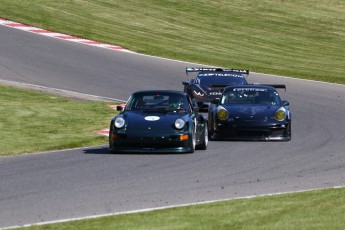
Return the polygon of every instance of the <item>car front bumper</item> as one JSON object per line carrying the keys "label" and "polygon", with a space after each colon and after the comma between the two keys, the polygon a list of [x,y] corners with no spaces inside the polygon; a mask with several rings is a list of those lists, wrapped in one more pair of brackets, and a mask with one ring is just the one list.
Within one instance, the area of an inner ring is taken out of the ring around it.
{"label": "car front bumper", "polygon": [[173,152],[178,153],[191,152],[191,137],[187,131],[183,133],[174,134],[158,133],[152,134],[148,133],[140,135],[136,134],[120,133],[113,133],[109,138],[109,150],[112,152],[131,152],[154,153],[162,153]]}
{"label": "car front bumper", "polygon": [[291,140],[291,135],[290,130],[291,123],[287,123],[285,124],[265,124],[261,125],[257,124],[252,126],[247,125],[225,124],[217,125],[217,126],[212,135],[212,139],[242,140],[266,141],[287,141]]}

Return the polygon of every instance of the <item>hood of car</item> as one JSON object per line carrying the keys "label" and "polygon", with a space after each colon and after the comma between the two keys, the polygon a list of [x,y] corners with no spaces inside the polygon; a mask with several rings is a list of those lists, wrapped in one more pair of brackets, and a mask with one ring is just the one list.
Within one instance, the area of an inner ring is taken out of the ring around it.
{"label": "hood of car", "polygon": [[174,129],[174,124],[175,120],[187,114],[185,113],[174,112],[158,113],[152,113],[148,112],[143,113],[135,112],[126,112],[124,117],[127,121],[127,130],[148,131],[163,131],[170,130]]}
{"label": "hood of car", "polygon": [[256,105],[233,105],[231,106],[227,106],[225,107],[229,113],[229,117],[237,121],[267,121],[272,117],[273,117],[279,106]]}

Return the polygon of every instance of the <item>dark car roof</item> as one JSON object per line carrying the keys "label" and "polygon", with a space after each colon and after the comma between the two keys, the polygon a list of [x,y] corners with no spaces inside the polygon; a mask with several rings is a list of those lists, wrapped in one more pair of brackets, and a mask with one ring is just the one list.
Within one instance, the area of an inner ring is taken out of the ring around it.
{"label": "dark car roof", "polygon": [[139,94],[154,93],[165,93],[176,94],[181,95],[185,95],[187,94],[182,91],[172,90],[143,90],[141,91],[137,91],[133,93],[133,95],[135,94]]}

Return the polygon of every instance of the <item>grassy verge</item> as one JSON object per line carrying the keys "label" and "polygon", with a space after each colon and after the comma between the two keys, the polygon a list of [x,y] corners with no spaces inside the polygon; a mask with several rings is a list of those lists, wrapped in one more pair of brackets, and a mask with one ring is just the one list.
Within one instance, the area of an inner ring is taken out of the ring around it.
{"label": "grassy verge", "polygon": [[[141,1],[77,0],[73,1],[19,0],[0,0],[0,17],[55,31],[121,46],[137,52],[158,56],[212,65],[237,68],[247,68],[252,71],[290,76],[345,84],[344,70],[345,52],[345,6],[341,0],[330,1],[326,0],[286,1],[264,0],[244,1],[240,0],[226,1],[217,0],[213,1],[159,1],[151,0]],[[134,214],[109,217],[80,221],[32,227],[32,229],[274,229],[344,229],[345,193],[344,189],[338,189],[260,198],[248,200],[239,200]],[[94,131],[107,127],[110,118],[114,112],[106,109],[104,103],[78,102],[52,96],[42,95],[32,92],[28,94],[21,90],[0,87],[1,92],[0,99],[0,155],[15,154],[30,151],[39,151],[105,143],[107,138],[95,135]]]}
{"label": "grassy verge", "polygon": [[108,127],[111,118],[116,112],[106,106],[110,103],[102,102],[94,102],[78,101],[47,94],[8,87],[4,86],[0,86],[0,105],[0,156],[20,154],[20,153],[62,149],[103,144],[107,142],[107,138],[96,134],[97,131]]}
{"label": "grassy verge", "polygon": [[282,195],[261,197],[250,199],[244,199],[200,205],[194,205],[185,207],[175,208],[132,214],[121,215],[55,224],[30,227],[29,229],[100,229],[104,230],[111,229],[142,229],[140,230],[185,229],[225,230],[232,229],[343,229],[345,224],[344,214],[345,210],[345,188],[340,189],[331,189],[316,191]]}
{"label": "grassy verge", "polygon": [[200,63],[228,67],[247,68],[252,71],[341,83],[345,83],[344,69],[345,53],[345,4],[339,0],[332,1],[326,0],[287,1],[265,0],[244,1],[240,0],[190,1],[155,0],[137,1],[120,0],[116,1],[102,0],[53,1],[39,0],[31,1],[13,0],[0,0],[0,16],[12,20],[33,25],[39,27],[113,44],[120,45],[134,51],[147,54]]}

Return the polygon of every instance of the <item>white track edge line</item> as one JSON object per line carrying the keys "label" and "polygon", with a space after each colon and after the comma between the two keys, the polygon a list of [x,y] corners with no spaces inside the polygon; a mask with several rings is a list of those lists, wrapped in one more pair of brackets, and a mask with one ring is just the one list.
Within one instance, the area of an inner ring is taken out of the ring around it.
{"label": "white track edge line", "polygon": [[26,86],[32,89],[38,89],[56,92],[67,93],[71,95],[77,96],[77,95],[86,97],[90,97],[99,99],[108,100],[116,102],[126,103],[126,100],[124,100],[113,98],[106,97],[89,94],[81,93],[73,91],[66,90],[57,88],[48,87],[26,83],[19,82],[13,81],[4,80],[0,79],[0,84],[3,83],[6,85],[13,86]]}
{"label": "white track edge line", "polygon": [[338,186],[319,188],[309,189],[303,190],[283,192],[275,193],[271,193],[259,195],[247,196],[235,198],[206,201],[201,202],[187,203],[178,205],[164,206],[153,208],[142,209],[129,211],[110,213],[107,214],[93,215],[82,217],[63,219],[52,221],[48,221],[29,224],[23,225],[13,226],[2,228],[0,230],[12,229],[22,227],[30,227],[51,224],[64,223],[66,222],[82,220],[88,219],[92,219],[111,216],[123,215],[127,214],[131,214],[161,210],[175,208],[191,206],[196,205],[210,204],[219,202],[223,202],[235,200],[247,199],[251,199],[261,197],[265,197],[283,195],[297,193],[316,191],[328,189],[338,189],[345,188],[345,184],[340,186]]}

